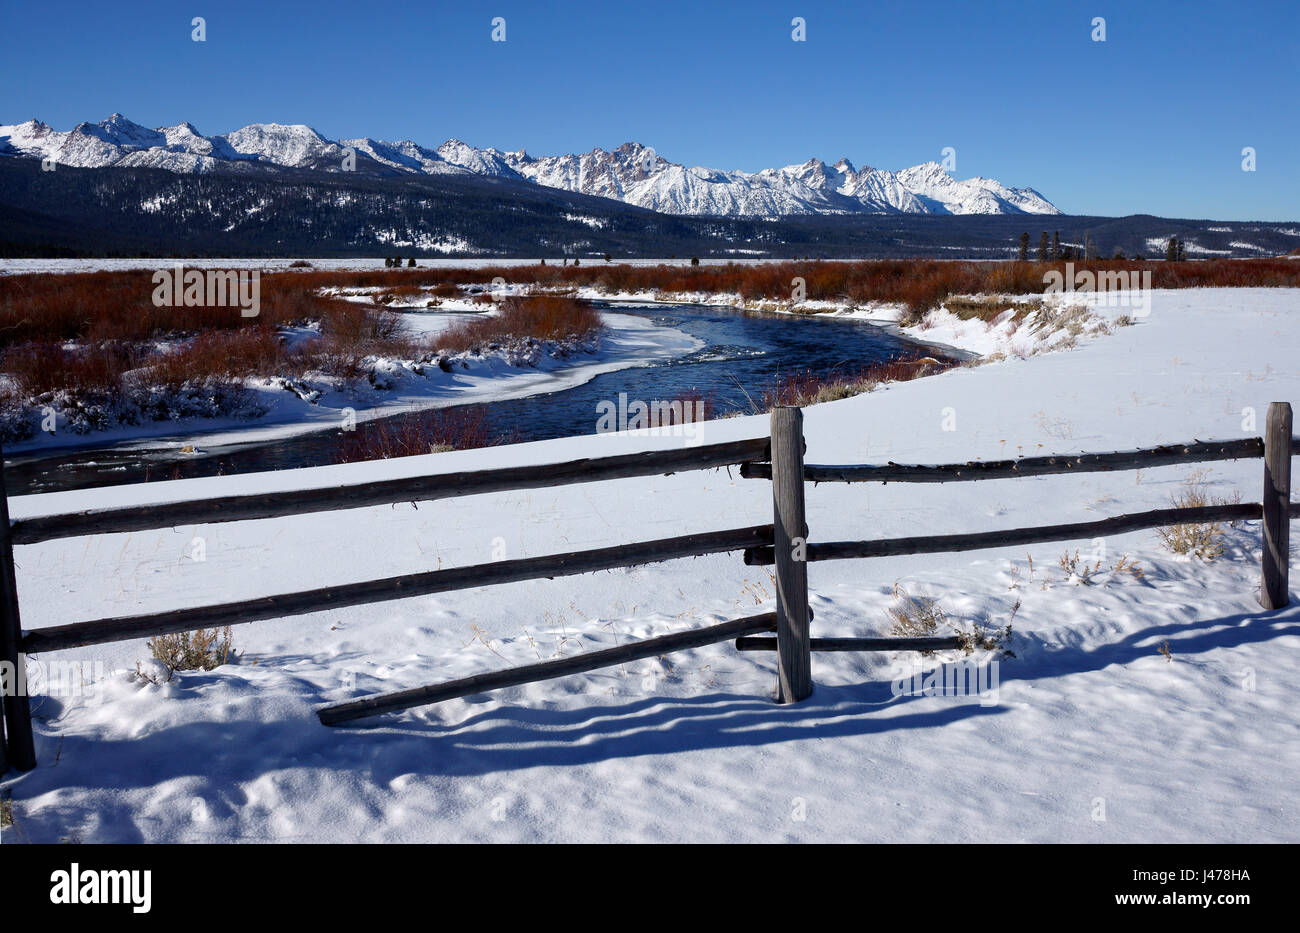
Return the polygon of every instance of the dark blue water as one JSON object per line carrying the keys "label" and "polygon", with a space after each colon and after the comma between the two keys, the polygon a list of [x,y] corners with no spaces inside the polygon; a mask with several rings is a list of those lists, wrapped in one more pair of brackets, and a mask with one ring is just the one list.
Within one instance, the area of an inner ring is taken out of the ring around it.
{"label": "dark blue water", "polygon": [[[764,391],[786,376],[811,372],[823,375],[855,373],[873,363],[930,350],[873,325],[851,320],[744,312],[700,306],[618,306],[607,310],[641,315],[659,324],[682,330],[706,342],[703,348],[677,360],[603,374],[582,385],[559,392],[481,405],[488,436],[522,442],[595,433],[600,401],[617,401],[620,393],[644,401],[704,397],[709,419],[735,411],[749,412]],[[335,429],[253,445],[236,445],[208,450],[201,456],[178,454],[176,444],[193,440],[195,433],[158,440],[158,449],[87,449],[45,457],[21,455],[6,459],[6,484],[10,495],[191,477],[299,468],[336,463],[343,443],[364,444],[368,432],[385,431],[384,419],[357,424],[352,440]]]}

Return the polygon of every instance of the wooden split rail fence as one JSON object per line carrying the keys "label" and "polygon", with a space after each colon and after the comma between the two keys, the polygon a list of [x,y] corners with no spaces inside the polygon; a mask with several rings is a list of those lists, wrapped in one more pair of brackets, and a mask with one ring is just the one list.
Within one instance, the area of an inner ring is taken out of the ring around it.
{"label": "wooden split rail fence", "polygon": [[[1300,512],[1289,500],[1291,456],[1300,449],[1300,440],[1292,438],[1290,404],[1271,404],[1264,438],[1171,445],[1136,451],[932,466],[875,465],[805,466],[801,409],[779,407],[771,415],[771,436],[678,450],[646,452],[561,463],[411,477],[366,484],[66,513],[11,521],[3,488],[3,457],[0,451],[0,670],[7,670],[0,741],[0,769],[30,770],[37,763],[24,670],[26,654],[279,618],[360,604],[740,550],[749,564],[775,565],[776,611],[586,653],[320,708],[319,720],[328,725],[516,685],[559,677],[731,639],[739,650],[775,651],[777,658],[777,697],[784,702],[800,701],[812,692],[811,651],[933,650],[960,646],[957,638],[811,638],[807,562],[820,560],[953,551],[1085,538],[1181,523],[1263,519],[1263,576],[1259,601],[1268,610],[1287,605],[1289,520]],[[212,523],[272,519],[310,513],[735,466],[743,477],[772,481],[773,523],[622,545],[412,574],[176,611],[98,619],[27,631],[21,629],[13,547],[63,538]],[[979,533],[809,544],[804,495],[807,482],[950,482],[1117,470],[1240,458],[1265,459],[1263,502],[1150,511],[1090,522]]]}

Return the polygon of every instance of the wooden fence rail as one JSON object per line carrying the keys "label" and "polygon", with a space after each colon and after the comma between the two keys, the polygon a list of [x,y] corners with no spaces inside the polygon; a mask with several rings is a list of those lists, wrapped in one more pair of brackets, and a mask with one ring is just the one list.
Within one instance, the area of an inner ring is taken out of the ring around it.
{"label": "wooden fence rail", "polygon": [[191,609],[73,623],[26,632],[20,644],[28,654],[206,628],[282,618],[318,611],[526,580],[556,577],[743,549],[772,541],[772,525],[712,532],[596,549],[510,560],[405,575]]}
{"label": "wooden fence rail", "polygon": [[[810,651],[843,652],[879,652],[904,650],[911,651],[932,651],[962,648],[965,642],[960,636],[938,636],[934,637],[842,638],[809,638]],[[738,651],[779,651],[778,639],[769,637],[742,636],[736,639],[735,646]]]}
{"label": "wooden fence rail", "polygon": [[[1186,463],[1263,457],[1265,444],[1259,437],[1238,440],[1214,441],[1094,454],[1058,455],[995,461],[972,461],[958,464],[936,465],[904,465],[891,462],[883,465],[809,465],[804,468],[804,479],[813,482],[872,482],[941,483],[1076,473],[1122,471]],[[744,463],[741,468],[742,477],[771,479],[771,463]],[[1299,437],[1292,452],[1300,451]]]}
{"label": "wooden fence rail", "polygon": [[[1293,437],[1290,404],[1272,403],[1264,437],[1161,446],[1139,450],[943,465],[805,465],[801,410],[779,407],[771,415],[771,437],[698,447],[547,464],[405,478],[376,483],[88,511],[10,521],[0,452],[0,661],[23,686],[25,654],[289,616],[380,601],[732,551],[744,551],[746,563],[775,565],[776,609],[772,612],[586,653],[339,704],[317,711],[322,723],[331,724],[574,673],[735,638],[738,650],[776,652],[779,700],[794,703],[812,693],[811,651],[936,650],[960,646],[960,638],[811,638],[807,568],[808,561],[942,552],[1083,538],[1177,524],[1262,518],[1263,557],[1260,602],[1269,610],[1286,605],[1288,597],[1289,521],[1300,515],[1300,505],[1290,502],[1290,458],[1300,450],[1300,439]],[[773,523],[628,544],[405,575],[190,609],[72,623],[22,632],[12,547],[67,537],[125,532],[180,525],[268,519],[318,512],[707,469],[739,464],[742,477],[772,480]],[[973,533],[809,544],[805,502],[806,482],[950,482],[1131,469],[1238,458],[1265,459],[1263,502],[1148,511],[1087,522]],[[0,766],[29,770],[36,762],[27,694],[22,689],[5,691],[0,729]]]}
{"label": "wooden fence rail", "polygon": [[11,531],[13,544],[31,544],[57,538],[116,533],[189,525],[265,519],[398,503],[410,502],[665,474],[733,465],[768,457],[769,443],[767,437],[692,448],[634,453],[598,459],[582,459],[560,463],[457,472],[332,487],[77,512],[13,521]]}
{"label": "wooden fence rail", "polygon": [[[1161,509],[1112,517],[1096,521],[960,534],[904,537],[890,539],[820,543],[807,545],[806,560],[813,561],[953,552],[1019,545],[1094,538],[1149,528],[1193,523],[1260,519],[1262,511],[1259,503],[1238,503],[1214,506]],[[772,547],[758,547],[745,551],[745,563],[753,565],[771,565],[774,561]]]}
{"label": "wooden fence rail", "polygon": [[[768,437],[698,447],[617,455],[603,458],[415,477],[366,484],[68,513],[10,522],[5,493],[0,498],[0,663],[15,671],[14,684],[27,685],[22,663],[26,654],[290,616],[318,611],[481,586],[568,575],[745,549],[774,543],[771,524],[708,532],[609,547],[398,576],[190,609],[86,621],[22,632],[13,566],[13,546],[82,535],[119,533],[179,525],[267,519],[317,512],[578,483],[594,482],[731,466],[771,455]],[[28,771],[36,762],[28,698],[24,688],[4,693],[4,763]],[[744,626],[721,635],[724,640],[757,628]],[[3,453],[0,449],[0,488],[3,492]]]}

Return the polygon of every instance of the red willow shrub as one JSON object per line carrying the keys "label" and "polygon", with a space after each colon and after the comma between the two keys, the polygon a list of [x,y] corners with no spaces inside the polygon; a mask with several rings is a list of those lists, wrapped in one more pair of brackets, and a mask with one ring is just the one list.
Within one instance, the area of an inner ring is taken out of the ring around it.
{"label": "red willow shrub", "polygon": [[[789,300],[797,277],[803,279],[807,300],[901,303],[916,311],[929,310],[951,294],[994,293],[1026,294],[1043,293],[1047,271],[1064,271],[1064,262],[979,262],[936,260],[867,260],[859,261],[790,261],[700,266],[678,265],[550,265],[424,268],[388,271],[279,273],[263,277],[264,285],[308,290],[331,286],[360,287],[417,285],[424,288],[485,283],[499,276],[509,283],[554,288],[591,286],[610,291],[651,292],[702,292],[710,294],[739,294],[748,300]],[[1218,259],[1189,262],[1098,260],[1074,262],[1075,271],[1151,271],[1154,288],[1224,286],[1300,287],[1300,263],[1283,259]]]}
{"label": "red willow shrub", "polygon": [[233,331],[205,332],[169,350],[146,349],[126,341],[102,341],[72,348],[55,341],[32,342],[7,349],[0,360],[0,369],[12,379],[21,396],[30,398],[61,390],[77,393],[121,394],[127,378],[135,383],[177,388],[183,385],[195,386],[217,381],[234,382],[252,373],[273,375],[283,370],[284,356],[277,333],[267,326]]}
{"label": "red willow shrub", "polygon": [[[795,277],[804,279],[807,300],[899,302],[924,311],[950,294],[987,293],[1041,294],[1048,270],[1064,271],[1064,263],[915,260],[798,261],[700,266],[666,265],[505,266],[358,271],[305,270],[261,275],[261,311],[258,319],[242,319],[233,308],[154,308],[150,270],[0,276],[0,347],[34,340],[107,339],[148,339],[163,334],[239,328],[250,323],[275,326],[320,318],[325,308],[361,305],[315,294],[323,287],[381,287],[408,296],[417,288],[431,288],[440,298],[457,294],[456,285],[487,282],[498,276],[511,283],[557,288],[592,286],[614,291],[738,293],[751,300],[790,300]],[[1283,259],[1217,259],[1185,262],[1098,260],[1074,263],[1076,271],[1151,271],[1153,288],[1220,287],[1300,287],[1300,262]]]}
{"label": "red willow shrub", "polygon": [[45,340],[8,348],[0,361],[0,369],[10,377],[21,395],[35,397],[63,389],[74,389],[89,392],[110,393],[119,389],[126,373],[135,368],[137,354],[130,345],[114,342],[105,342],[82,349],[68,349],[61,342]]}
{"label": "red willow shrub", "polygon": [[499,313],[470,319],[463,324],[435,336],[431,341],[439,350],[455,353],[524,338],[559,341],[588,336],[601,328],[600,315],[587,304],[564,296],[543,295],[530,297],[506,299]]}
{"label": "red willow shrub", "polygon": [[146,269],[115,272],[0,276],[0,347],[36,340],[146,340],[211,330],[231,330],[253,326],[275,326],[298,323],[320,316],[320,309],[333,304],[350,304],[336,299],[320,297],[301,289],[267,288],[263,278],[259,313],[256,318],[243,318],[238,307],[223,305],[196,306],[154,306],[153,272]]}
{"label": "red willow shrub", "polygon": [[[0,368],[13,378],[21,392],[31,397],[53,389],[118,392],[127,373],[169,386],[270,375],[299,375],[308,368],[355,377],[365,356],[373,354],[413,356],[426,348],[398,335],[397,316],[373,305],[318,295],[308,288],[269,285],[269,276],[261,279],[259,315],[247,319],[234,306],[156,307],[151,270],[118,272],[0,276]],[[321,321],[322,339],[305,344],[303,352],[288,354],[277,335],[278,327]]]}
{"label": "red willow shrub", "polygon": [[336,462],[345,463],[419,455],[451,449],[467,449],[485,447],[510,442],[504,438],[493,438],[488,429],[485,410],[480,404],[436,409],[364,423],[351,432],[344,432],[335,454]]}
{"label": "red willow shrub", "polygon": [[284,374],[285,355],[278,336],[272,327],[260,326],[229,332],[204,332],[173,350],[154,355],[138,376],[149,383],[172,387],[215,379],[236,380],[251,374],[273,375]]}

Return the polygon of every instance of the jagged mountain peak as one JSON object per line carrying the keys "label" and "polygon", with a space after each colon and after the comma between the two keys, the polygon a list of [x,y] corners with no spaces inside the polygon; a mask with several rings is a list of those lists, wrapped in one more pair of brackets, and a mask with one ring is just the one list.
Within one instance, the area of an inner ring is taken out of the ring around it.
{"label": "jagged mountain peak", "polygon": [[584,154],[532,157],[523,148],[513,152],[476,147],[454,137],[431,150],[409,139],[392,142],[363,137],[334,142],[306,124],[254,123],[225,134],[205,137],[189,122],[153,130],[143,126],[116,112],[99,124],[83,123],[64,133],[35,120],[0,128],[0,150],[8,155],[47,158],[72,166],[149,166],[185,173],[231,170],[253,163],[270,168],[341,169],[345,146],[364,156],[357,170],[427,174],[463,173],[520,180],[574,192],[605,197],[667,213],[725,216],[772,216],[827,213],[1061,213],[1033,188],[1012,188],[982,176],[959,181],[948,174],[938,162],[928,161],[897,172],[855,165],[846,157],[829,166],[817,157],[796,165],[750,173],[676,164],[642,142],[629,139],[610,151],[597,147]]}

